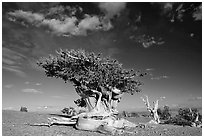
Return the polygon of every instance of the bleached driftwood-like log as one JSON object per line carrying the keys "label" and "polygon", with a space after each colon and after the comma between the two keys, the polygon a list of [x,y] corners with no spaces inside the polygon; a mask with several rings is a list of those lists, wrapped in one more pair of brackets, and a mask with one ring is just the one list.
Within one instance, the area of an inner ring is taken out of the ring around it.
{"label": "bleached driftwood-like log", "polygon": [[48,124],[35,124],[35,126],[42,126],[63,125],[75,125],[76,128],[80,130],[93,131],[95,131],[103,133],[109,133],[115,135],[115,134],[130,133],[134,133],[126,130],[124,129],[127,128],[137,127],[138,125],[135,124],[124,119],[120,119],[118,120],[115,118],[111,116],[110,116],[106,118],[99,119],[95,118],[87,118],[86,113],[82,113],[80,114],[71,118],[57,117],[52,117],[48,118]]}

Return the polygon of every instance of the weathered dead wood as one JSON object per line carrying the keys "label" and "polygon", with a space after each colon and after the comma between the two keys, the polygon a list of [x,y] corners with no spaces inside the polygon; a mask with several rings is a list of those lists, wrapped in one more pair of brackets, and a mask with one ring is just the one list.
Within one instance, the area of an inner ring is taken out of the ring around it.
{"label": "weathered dead wood", "polygon": [[158,109],[159,104],[159,100],[161,100],[165,98],[166,97],[160,97],[160,99],[157,99],[157,100],[153,102],[153,107],[150,106],[149,100],[147,95],[145,95],[146,99],[146,101],[142,96],[141,98],[142,100],[145,104],[147,108],[147,110],[151,113],[149,114],[153,117],[153,121],[152,119],[150,123],[157,124],[161,123],[160,122],[160,119],[157,111]]}

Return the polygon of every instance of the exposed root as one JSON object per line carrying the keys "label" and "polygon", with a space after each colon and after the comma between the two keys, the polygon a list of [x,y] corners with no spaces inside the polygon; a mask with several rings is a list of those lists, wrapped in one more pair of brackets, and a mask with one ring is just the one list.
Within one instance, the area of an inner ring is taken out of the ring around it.
{"label": "exposed root", "polygon": [[65,125],[72,125],[76,124],[76,120],[71,118],[61,118],[55,117],[51,117],[47,119],[50,121],[48,121],[50,125],[50,126],[54,124]]}
{"label": "exposed root", "polygon": [[[53,125],[74,125],[77,129],[81,130],[92,131],[109,134],[114,135],[120,135],[124,133],[132,134],[135,132],[128,131],[124,129],[128,128],[132,128],[137,127],[137,125],[133,123],[128,121],[129,120],[121,119],[117,120],[114,116],[108,116],[108,113],[105,113],[106,116],[101,116],[101,112],[100,114],[94,113],[88,113],[90,114],[85,113],[81,113],[80,115],[74,116],[70,118],[58,117],[52,117],[48,118],[48,123],[35,124],[29,125],[32,126],[47,126],[49,127]],[[97,116],[89,116],[91,115],[99,115]]]}

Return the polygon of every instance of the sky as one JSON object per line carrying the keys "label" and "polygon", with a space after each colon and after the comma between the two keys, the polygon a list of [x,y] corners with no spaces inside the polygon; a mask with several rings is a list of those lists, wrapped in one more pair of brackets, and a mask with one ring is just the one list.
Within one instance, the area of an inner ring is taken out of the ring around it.
{"label": "sky", "polygon": [[149,76],[139,79],[145,84],[141,87],[143,92],[132,95],[125,94],[118,106],[119,111],[126,110],[138,111],[146,108],[140,97],[145,95],[149,95],[150,104],[160,97],[167,97],[162,101],[160,101],[160,107],[167,105],[173,108],[183,106],[202,107],[202,7],[201,3],[184,3],[168,2],[162,3],[151,2],[111,3],[102,2],[94,3],[89,2],[83,3],[11,3],[3,2],[2,7],[2,109],[19,110],[21,106],[26,106],[31,111],[49,111],[60,110],[64,107],[75,106],[73,101],[79,98],[71,84],[65,83],[60,79],[46,77],[45,73],[35,62],[42,57],[46,57],[50,54],[55,54],[55,51],[60,49],[83,49],[90,52],[101,53],[105,56],[109,56],[117,60],[123,64],[123,68],[148,72]]}

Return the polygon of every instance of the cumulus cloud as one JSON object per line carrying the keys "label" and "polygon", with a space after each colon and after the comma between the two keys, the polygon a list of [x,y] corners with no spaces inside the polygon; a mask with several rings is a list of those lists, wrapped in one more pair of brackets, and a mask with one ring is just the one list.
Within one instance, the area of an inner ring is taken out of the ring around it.
{"label": "cumulus cloud", "polygon": [[193,16],[197,22],[197,20],[202,20],[202,3],[200,6],[195,9],[197,10],[193,13],[192,17]]}
{"label": "cumulus cloud", "polygon": [[85,18],[79,23],[78,28],[80,34],[82,34],[86,35],[87,31],[85,30],[92,30],[90,31],[96,30],[100,28],[100,23],[101,25],[99,18],[96,16],[94,16],[86,15],[86,18]]}
{"label": "cumulus cloud", "polygon": [[34,84],[38,86],[43,84],[39,83],[36,83],[37,84]]}
{"label": "cumulus cloud", "polygon": [[42,21],[43,19],[44,21],[44,15],[39,13],[33,13],[30,11],[26,11],[26,12],[21,10],[17,10],[14,12],[8,12],[8,14],[19,19],[23,19],[30,23],[37,23]]}
{"label": "cumulus cloud", "polygon": [[172,10],[173,6],[173,3],[169,2],[165,3],[164,4],[164,9],[167,10]]}
{"label": "cumulus cloud", "polygon": [[164,44],[166,42],[161,39],[163,38],[160,38],[156,39],[155,37],[143,34],[144,35],[137,35],[139,36],[131,35],[129,38],[129,39],[141,44],[144,48],[148,48],[154,45],[159,46]]}
{"label": "cumulus cloud", "polygon": [[44,93],[35,89],[32,89],[28,88],[26,89],[22,89],[22,92],[27,93],[40,94]]}
{"label": "cumulus cloud", "polygon": [[109,18],[113,18],[113,16],[121,14],[119,13],[126,8],[126,3],[124,2],[101,2],[100,4],[99,2],[99,7],[105,14],[106,18],[111,19]]}
{"label": "cumulus cloud", "polygon": [[59,35],[61,35],[67,33],[74,35],[76,32],[75,33],[76,28],[75,24],[77,21],[76,17],[74,17],[68,18],[70,17],[67,18],[63,21],[56,19],[46,19],[42,21],[40,25],[48,26],[53,33]]}
{"label": "cumulus cloud", "polygon": [[[39,27],[44,26],[49,28],[50,32],[51,32],[57,35],[63,36],[67,36],[74,35],[72,36],[83,35],[87,35],[87,31],[95,31],[100,30],[107,31],[111,29],[113,27],[109,18],[114,15],[122,9],[124,4],[116,4],[116,6],[114,6],[114,10],[112,12],[110,9],[103,7],[108,10],[107,11],[107,16],[105,17],[100,16],[96,15],[92,15],[84,14],[82,18],[82,19],[77,18],[76,14],[75,16],[77,9],[79,12],[83,12],[82,8],[72,8],[68,6],[67,7],[59,6],[53,7],[49,9],[48,8],[48,12],[40,12],[42,13],[36,12],[17,10],[12,12],[8,12],[8,17],[10,21],[22,23],[26,25],[26,23]],[[67,12],[66,10],[68,10],[68,14]]]}
{"label": "cumulus cloud", "polygon": [[12,84],[6,84],[8,85],[4,85],[4,87],[9,89],[10,88],[14,87],[14,85]]}
{"label": "cumulus cloud", "polygon": [[191,6],[184,5],[187,3],[183,3],[167,2],[160,2],[158,3],[152,3],[155,4],[159,4],[161,8],[162,12],[161,10],[161,15],[164,15],[171,19],[170,20],[171,22],[180,21],[178,22],[183,22],[183,17],[188,14],[190,13],[188,12],[192,13],[192,17],[196,20],[194,21],[201,20],[202,20],[202,4],[198,6],[197,6],[193,4],[189,5]]}

